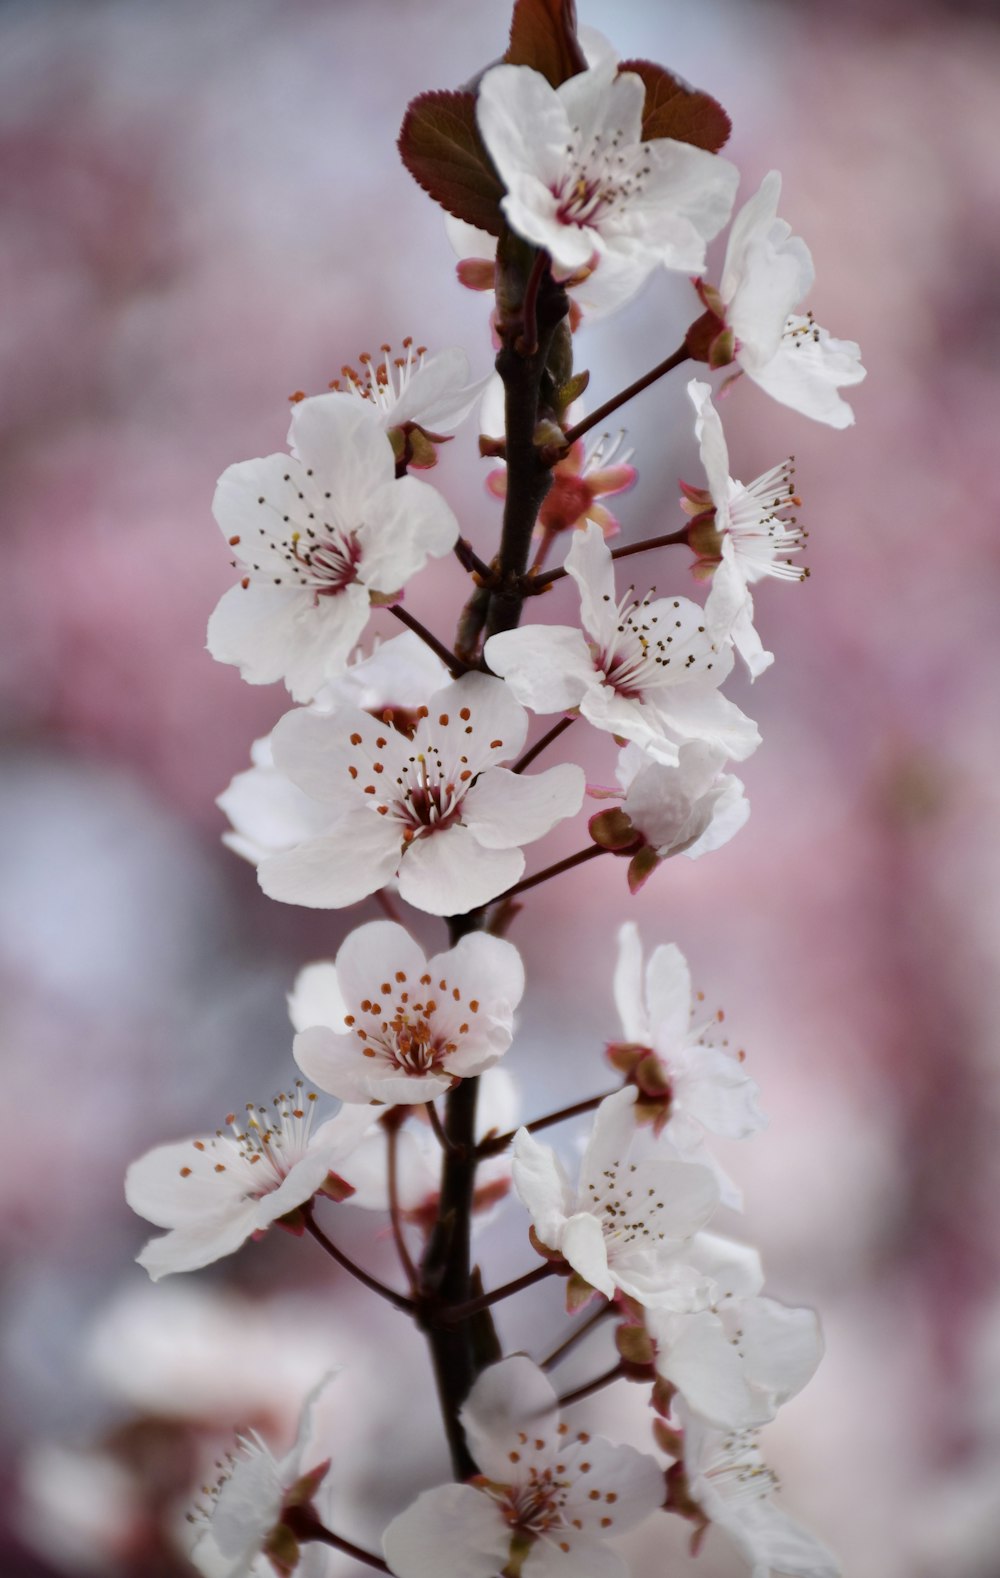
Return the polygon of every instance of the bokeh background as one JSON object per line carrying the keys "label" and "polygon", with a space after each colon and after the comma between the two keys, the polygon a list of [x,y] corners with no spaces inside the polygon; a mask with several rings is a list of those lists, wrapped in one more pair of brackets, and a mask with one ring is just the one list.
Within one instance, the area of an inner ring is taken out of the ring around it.
{"label": "bokeh background", "polygon": [[[375,1313],[311,1243],[276,1234],[208,1273],[152,1289],[131,1259],[146,1235],[121,1198],[125,1163],[151,1144],[215,1125],[229,1108],[279,1089],[292,1069],[284,995],[305,960],[332,955],[345,930],[376,910],[314,915],[265,900],[250,868],[222,848],[215,798],[288,703],[281,687],[250,688],[204,652],[204,622],[232,575],[209,509],[215,477],[229,462],[282,447],[290,392],[317,392],[362,350],[411,333],[433,348],[464,344],[478,373],[490,366],[486,298],[459,289],[439,214],[398,165],[393,142],[406,100],[426,87],[457,85],[503,49],[508,9],[496,0],[114,0],[93,4],[30,0],[0,7],[0,1060],[3,1100],[0,1332],[0,1567],[13,1578],[164,1578],[190,1571],[175,1541],[189,1487],[235,1424],[262,1424],[280,1444],[310,1381],[331,1361],[351,1366],[335,1387],[338,1526],[363,1542],[444,1465],[420,1343],[391,1311]],[[739,386],[724,407],[736,474],[750,478],[794,450],[811,533],[807,584],[762,588],[758,623],[779,661],[756,689],[729,687],[761,724],[766,744],[744,770],[753,817],[732,845],[698,863],[675,861],[630,901],[621,863],[603,860],[533,894],[513,933],[530,968],[522,1034],[508,1061],[529,1107],[602,1089],[616,927],[634,915],[648,943],[675,939],[750,1057],[772,1125],[724,1159],[747,1193],[745,1232],[763,1247],[774,1293],[822,1308],[829,1352],[817,1378],[769,1434],[790,1507],[839,1550],[852,1578],[991,1578],[1000,1571],[1000,1347],[997,1036],[1000,1025],[1000,656],[996,365],[1000,352],[1000,36],[991,4],[586,0],[581,19],[716,93],[732,113],[745,196],[773,164],[785,174],[782,212],[813,247],[819,280],[810,304],[833,333],[860,340],[870,377],[856,394],[857,428],[833,434]],[[698,480],[682,376],[624,412],[641,479],[619,510],[627,537],[674,528],[678,476]],[[619,318],[581,330],[578,353],[601,399],[674,347],[693,301],[685,281],[661,278]],[[498,522],[470,425],[446,451],[436,476],[480,551],[489,552]],[[523,1213],[512,1203],[483,1234],[481,1255],[495,1281],[530,1264]],[[461,572],[452,563],[424,572],[409,605],[445,635],[461,590]],[[555,1289],[502,1317],[512,1345],[565,1329]],[[393,1271],[381,1219],[344,1211],[337,1232],[384,1275]],[[633,1540],[636,1573],[688,1570],[683,1526],[671,1519],[666,1541]],[[620,1386],[605,1408],[609,1428],[642,1429],[641,1399]],[[704,1578],[745,1570],[715,1535],[698,1559]],[[595,1374],[600,1343],[565,1376]],[[417,915],[418,935],[439,946],[439,924]],[[563,588],[547,617],[575,617]]]}

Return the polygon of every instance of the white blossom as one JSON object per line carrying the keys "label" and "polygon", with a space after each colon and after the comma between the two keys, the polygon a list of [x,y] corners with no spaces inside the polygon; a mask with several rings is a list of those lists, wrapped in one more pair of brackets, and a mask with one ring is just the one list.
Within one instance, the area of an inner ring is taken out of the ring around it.
{"label": "white blossom", "polygon": [[740,1205],[740,1193],[705,1152],[705,1131],[727,1138],[744,1138],[763,1127],[766,1121],[758,1106],[758,1087],[745,1072],[742,1053],[731,1051],[726,1041],[716,1045],[721,1018],[699,1018],[687,963],[675,944],[657,946],[643,969],[643,951],[636,923],[628,922],[620,929],[618,959],[614,980],[614,995],[622,1030],[622,1043],[609,1049],[612,1060],[637,1083],[641,1107],[653,1115],[655,1131],[662,1130],[681,1156],[714,1166],[722,1186],[724,1203],[736,1207]]}
{"label": "white blossom", "polygon": [[583,1281],[610,1300],[618,1289],[645,1305],[688,1308],[704,1278],[693,1273],[679,1252],[709,1218],[720,1200],[716,1180],[710,1168],[685,1160],[654,1156],[631,1161],[630,1154],[636,1131],[637,1090],[627,1087],[606,1098],[597,1109],[592,1133],[582,1160],[578,1184],[574,1190],[557,1155],[522,1127],[514,1141],[514,1183],[519,1197],[531,1215],[538,1241],[564,1258]]}
{"label": "white blossom", "polygon": [[346,1108],[316,1128],[313,1123],[316,1097],[297,1082],[291,1094],[276,1097],[271,1108],[248,1105],[246,1119],[226,1118],[231,1130],[157,1147],[128,1167],[125,1185],[126,1198],[133,1211],[167,1232],[149,1241],[137,1258],[153,1280],[172,1273],[196,1270],[229,1254],[321,1193],[336,1201],[350,1197],[354,1188],[339,1170],[350,1158],[374,1117],[364,1109]]}
{"label": "white blossom", "polygon": [[[750,810],[741,780],[721,771],[726,757],[711,745],[692,740],[679,746],[677,766],[667,766],[648,757],[641,747],[631,743],[619,753],[616,775],[624,793],[618,813],[598,813],[589,824],[595,841],[631,854],[628,876],[630,891],[637,892],[656,866],[672,855],[681,854],[693,860],[726,844],[746,822]],[[605,835],[603,818],[615,818]]]}
{"label": "white blossom", "polygon": [[393,357],[391,345],[383,344],[379,360],[365,352],[359,358],[360,367],[345,366],[339,379],[334,380],[330,387],[359,399],[375,409],[385,430],[413,425],[432,435],[451,435],[470,414],[492,374],[471,382],[468,358],[460,348],[449,348],[428,357],[426,347],[416,346],[409,337],[402,341],[403,355]]}
{"label": "white blossom", "polygon": [[[206,1501],[195,1508],[190,1520],[202,1529],[191,1552],[191,1562],[207,1578],[243,1578],[269,1569],[284,1578],[298,1567],[299,1544],[283,1520],[291,1509],[307,1508],[329,1470],[330,1462],[309,1451],[316,1402],[337,1372],[330,1372],[306,1398],[295,1443],[283,1459],[277,1460],[256,1433],[237,1438],[238,1454],[230,1456],[217,1483],[201,1487]],[[263,1555],[267,1562],[257,1565]]]}
{"label": "white blossom", "polygon": [[756,725],[718,691],[733,665],[728,628],[711,596],[704,609],[687,598],[645,596],[636,600],[632,586],[622,598],[616,592],[613,560],[599,526],[593,524],[574,534],[565,567],[579,589],[583,629],[558,625],[529,625],[495,635],[486,643],[485,656],[491,668],[507,680],[517,699],[537,713],[578,710],[595,727],[638,744],[659,761],[677,765],[679,743],[694,738],[716,746],[728,756],[741,761],[752,754],[761,740]]}
{"label": "white blossom", "polygon": [[217,660],[238,665],[243,678],[254,685],[284,680],[294,699],[307,702],[342,672],[369,618],[371,603],[397,600],[402,587],[428,560],[449,552],[458,534],[457,520],[439,492],[409,475],[396,480],[393,450],[376,409],[341,392],[300,400],[293,408],[289,438],[292,455],[275,455],[230,466],[220,479],[213,506],[216,520],[234,553],[241,583],[224,594],[209,622],[207,646]]}
{"label": "white blossom", "polygon": [[767,1578],[772,1571],[798,1578],[839,1578],[840,1567],[833,1555],[808,1531],[785,1514],[771,1499],[779,1487],[777,1477],[763,1460],[755,1430],[723,1431],[708,1425],[679,1403],[676,1411],[683,1430],[683,1458],[667,1479],[679,1469],[683,1477],[683,1500],[695,1503],[703,1521],[719,1527],[750,1565],[753,1578]]}
{"label": "white blossom", "polygon": [[[334,820],[328,806],[310,798],[275,767],[270,735],[253,742],[250,768],[236,775],[215,802],[230,820],[233,829],[222,834],[222,842],[252,864],[328,832]],[[344,704],[365,709],[407,735],[415,724],[415,710],[427,694],[448,681],[449,676],[442,662],[416,634],[406,629],[401,635],[377,645],[369,656],[351,664],[344,674],[323,688],[314,702],[315,711],[332,712]]]}
{"label": "white blossom", "polygon": [[754,679],[773,663],[773,654],[764,650],[753,624],[753,601],[748,586],[765,577],[791,581],[805,580],[809,571],[794,564],[789,555],[799,552],[806,534],[786,512],[801,503],[794,491],[794,463],[789,459],[746,485],[730,477],[728,451],[722,426],[707,384],[692,379],[687,390],[696,411],[696,434],[708,483],[707,495],[686,487],[685,509],[694,516],[690,529],[693,547],[701,553],[700,567],[712,574],[717,600],[730,603],[731,638]]}
{"label": "white blossom", "polygon": [[779,1406],[798,1393],[813,1375],[824,1350],[816,1312],[806,1308],[793,1308],[761,1295],[764,1278],[758,1255],[742,1246],[705,1234],[690,1257],[710,1276],[712,1292],[703,1308],[681,1311],[654,1309],[644,1312],[645,1328],[654,1342],[656,1373],[679,1394],[690,1411],[719,1428],[740,1430],[761,1425],[774,1418]]}
{"label": "white blossom", "polygon": [[521,846],[545,835],[557,821],[574,814],[582,803],[585,776],[578,766],[563,763],[537,775],[517,774],[497,764],[517,757],[526,736],[527,716],[501,680],[471,672],[439,691],[422,707],[411,739],[359,710],[346,708],[326,717],[304,709],[287,714],[272,735],[276,764],[304,792],[330,809],[331,831],[260,863],[259,883],[271,897],[306,906],[338,908],[358,901],[398,874],[400,895],[408,902],[433,914],[462,913],[488,902],[517,882],[525,867]]}
{"label": "white blossom", "polygon": [[813,315],[793,312],[814,282],[814,266],[808,247],[776,213],[781,190],[781,174],[771,170],[756,193],[736,215],[731,228],[719,291],[725,309],[726,323],[735,336],[735,358],[740,368],[773,398],[803,414],[841,430],[854,422],[853,411],[837,390],[860,383],[866,375],[857,343],[836,339],[814,322]]}
{"label": "white blossom", "polygon": [[494,1578],[499,1571],[516,1571],[525,1578],[627,1578],[627,1567],[604,1543],[638,1523],[664,1503],[664,1479],[653,1458],[626,1445],[616,1445],[560,1422],[557,1398],[549,1381],[528,1358],[517,1355],[496,1363],[479,1376],[462,1410],[461,1418],[470,1452],[482,1473],[468,1484],[443,1486],[427,1491],[390,1524],[384,1535],[385,1556],[396,1578]]}
{"label": "white blossom", "polygon": [[453,948],[429,958],[401,924],[376,920],[351,932],[342,945],[324,987],[328,995],[340,994],[332,1023],[312,1023],[296,1036],[293,1055],[309,1081],[348,1102],[417,1103],[435,1099],[463,1077],[476,1076],[497,1061],[511,1044],[514,1012],[524,991],[524,971],[517,949],[509,942],[478,932],[463,937]]}
{"label": "white blossom", "polygon": [[542,74],[523,66],[499,65],[484,75],[477,95],[477,120],[484,143],[507,189],[501,205],[511,230],[550,253],[556,278],[567,279],[593,272],[600,281],[607,304],[627,301],[659,265],[696,274],[704,265],[706,243],[719,233],[729,218],[738,182],[736,167],[715,155],[672,139],[641,140],[645,87],[641,78],[606,59],[553,88]]}

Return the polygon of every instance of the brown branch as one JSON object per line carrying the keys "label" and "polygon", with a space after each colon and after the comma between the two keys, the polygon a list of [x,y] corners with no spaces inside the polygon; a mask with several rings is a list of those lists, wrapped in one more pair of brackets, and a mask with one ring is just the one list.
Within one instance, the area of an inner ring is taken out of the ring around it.
{"label": "brown branch", "polygon": [[[646,539],[611,550],[612,561],[617,561],[638,553],[668,546],[687,544],[688,538],[688,527],[683,527],[672,533]],[[558,567],[542,575],[531,578],[528,583],[528,589],[532,594],[541,592],[551,585],[568,575],[568,571],[563,567]]]}
{"label": "brown branch", "polygon": [[514,773],[521,773],[531,764],[544,749],[557,738],[574,722],[577,715],[574,714],[563,718],[551,728],[515,763],[511,769]]}
{"label": "brown branch", "polygon": [[314,1220],[310,1207],[303,1212],[306,1230],[336,1262],[367,1288],[398,1309],[414,1315],[420,1307],[417,1301],[393,1290],[355,1264],[331,1241]]}
{"label": "brown branch", "polygon": [[411,1291],[415,1291],[419,1281],[417,1269],[411,1257],[405,1240],[398,1198],[398,1143],[399,1125],[391,1122],[386,1129],[387,1163],[387,1184],[391,1229],[397,1252]]}
{"label": "brown branch", "polygon": [[572,1331],[568,1336],[539,1363],[539,1368],[546,1370],[554,1367],[571,1352],[574,1347],[601,1324],[614,1310],[614,1304],[605,1303]]}
{"label": "brown branch", "polygon": [[565,445],[569,447],[619,408],[659,379],[689,359],[690,354],[685,342],[674,353],[580,421],[565,433]]}
{"label": "brown branch", "polygon": [[517,1293],[524,1290],[556,1272],[557,1266],[555,1262],[545,1261],[529,1272],[511,1282],[459,1305],[440,1310],[437,1318],[446,1324],[460,1323]]}
{"label": "brown branch", "polygon": [[449,670],[455,679],[468,671],[468,666],[451,651],[414,616],[399,603],[388,605],[388,611],[418,636],[441,660]]}
{"label": "brown branch", "polygon": [[554,864],[531,877],[521,880],[492,902],[497,903],[507,900],[596,857],[607,852],[603,847],[595,844]]}
{"label": "brown branch", "polygon": [[327,1528],[309,1507],[290,1507],[283,1513],[281,1523],[289,1529],[299,1543],[320,1543],[329,1546],[382,1573],[391,1574],[391,1570],[383,1558],[358,1546]]}
{"label": "brown branch", "polygon": [[[594,1110],[614,1092],[605,1092],[544,1116],[521,1126],[530,1134],[580,1115]],[[519,1130],[513,1130],[497,1137],[484,1140],[479,1147],[480,1158],[498,1154],[510,1144]]]}
{"label": "brown branch", "polygon": [[612,1368],[592,1381],[574,1389],[559,1399],[559,1407],[563,1408],[583,1399],[602,1389],[626,1373],[624,1368],[619,1361]]}

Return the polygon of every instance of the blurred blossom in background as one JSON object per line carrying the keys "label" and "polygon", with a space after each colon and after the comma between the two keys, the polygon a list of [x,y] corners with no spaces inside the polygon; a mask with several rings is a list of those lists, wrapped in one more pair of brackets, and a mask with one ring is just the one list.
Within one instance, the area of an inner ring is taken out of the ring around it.
{"label": "blurred blossom in background", "polygon": [[[147,1234],[121,1196],[125,1164],[151,1144],[213,1127],[240,1102],[269,1099],[293,1074],[284,996],[302,962],[332,955],[346,930],[377,911],[301,912],[260,896],[252,869],[222,848],[215,798],[289,703],[282,687],[251,688],[204,652],[205,620],[232,576],[209,508],[216,476],[232,461],[282,448],[292,391],[318,392],[362,351],[412,334],[433,349],[463,344],[478,377],[491,365],[486,298],[459,289],[440,214],[401,169],[393,144],[406,101],[424,88],[460,84],[503,48],[507,9],[487,0],[237,0],[73,4],[34,0],[0,10],[0,453],[3,505],[0,592],[0,1034],[4,1103],[0,1388],[4,1397],[0,1567],[11,1578],[163,1578],[185,1572],[183,1511],[236,1425],[262,1428],[284,1449],[305,1390],[333,1362],[349,1367],[326,1399],[344,1445],[334,1469],[339,1527],[364,1541],[430,1479],[437,1425],[421,1339],[345,1281],[312,1243],[276,1233],[206,1273],[152,1289],[131,1259]],[[617,925],[635,917],[648,944],[675,940],[748,1055],[771,1126],[730,1160],[776,1296],[821,1307],[829,1352],[815,1382],[782,1415],[771,1452],[795,1511],[839,1551],[852,1578],[994,1578],[1000,1570],[1000,1302],[996,1222],[1000,909],[1000,553],[995,370],[1000,353],[1000,36],[994,8],[899,0],[829,6],[738,0],[581,0],[581,20],[610,34],[622,55],[655,58],[718,96],[731,112],[745,195],[773,165],[784,172],[783,214],[814,250],[819,280],[809,304],[835,335],[860,340],[870,375],[856,397],[857,428],[832,435],[740,384],[722,404],[736,475],[753,477],[794,449],[810,535],[806,585],[760,589],[757,625],[777,664],[741,703],[761,724],[765,748],[741,770],[753,808],[748,830],[708,861],[672,863],[630,900],[622,862],[601,861],[533,894],[512,934],[529,966],[521,1035],[506,1063],[535,1112],[562,1088],[604,1089],[603,1041],[617,1032],[610,992]],[[623,412],[641,476],[619,508],[625,542],[676,526],[678,477],[700,480],[683,376]],[[622,315],[580,333],[577,352],[599,400],[672,349],[693,311],[687,281],[662,277]],[[470,424],[444,452],[436,478],[478,549],[488,554],[500,520]],[[509,1203],[485,1229],[479,1250],[495,1281],[531,1265],[524,1213]],[[451,560],[421,574],[407,603],[435,629],[458,602],[463,576]],[[565,1325],[556,1290],[501,1315],[511,1345]],[[345,1211],[337,1228],[376,1270],[394,1274],[381,1218]],[[619,1385],[601,1404],[610,1430],[645,1430],[639,1390]],[[711,1538],[698,1561],[703,1578],[724,1578],[742,1565]],[[625,1543],[639,1571],[662,1570],[665,1535]],[[573,594],[558,588],[544,617],[575,619]],[[686,1529],[672,1519],[666,1541],[684,1572]],[[440,947],[439,923],[413,916],[421,941]],[[323,1573],[362,1571],[325,1553]],[[585,765],[611,772],[600,740]],[[580,839],[563,828],[551,859]]]}

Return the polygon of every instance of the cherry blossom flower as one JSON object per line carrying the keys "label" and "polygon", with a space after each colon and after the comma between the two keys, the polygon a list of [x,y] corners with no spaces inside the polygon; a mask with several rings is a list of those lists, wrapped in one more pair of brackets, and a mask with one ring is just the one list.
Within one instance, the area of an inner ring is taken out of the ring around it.
{"label": "cherry blossom flower", "polygon": [[764,1277],[759,1262],[741,1268],[743,1275],[731,1275],[732,1260],[724,1241],[715,1241],[723,1244],[725,1257],[710,1305],[691,1311],[650,1310],[643,1313],[646,1330],[654,1341],[656,1373],[682,1397],[690,1410],[709,1423],[724,1429],[743,1429],[764,1424],[775,1417],[778,1407],[801,1390],[815,1371],[824,1350],[817,1316],[811,1309],[790,1307],[760,1295]]}
{"label": "cherry blossom flower", "polygon": [[311,1082],[348,1102],[416,1103],[435,1099],[463,1077],[477,1076],[499,1059],[511,1043],[514,1011],[524,991],[524,971],[518,951],[511,943],[478,932],[465,936],[451,949],[429,958],[403,927],[391,921],[374,921],[351,932],[340,948],[326,991],[339,993],[340,1002],[334,1025],[314,1024],[298,1033],[294,1045],[295,1060]]}
{"label": "cherry blossom flower", "polygon": [[773,654],[764,650],[753,624],[753,602],[748,585],[766,577],[798,582],[808,577],[808,569],[793,564],[789,555],[800,552],[806,534],[788,510],[802,503],[795,493],[793,460],[789,459],[745,486],[728,475],[728,451],[722,427],[707,384],[692,380],[687,389],[696,411],[696,433],[708,482],[707,491],[683,485],[683,508],[693,517],[687,540],[699,556],[694,573],[712,577],[719,603],[729,602],[733,644],[741,654],[753,679],[773,663]]}
{"label": "cherry blossom flower", "polygon": [[361,710],[344,708],[328,718],[303,709],[284,716],[272,736],[278,768],[310,796],[331,808],[332,831],[262,862],[257,873],[263,890],[274,898],[305,906],[338,908],[358,901],[398,874],[400,895],[408,902],[433,914],[461,913],[491,901],[519,879],[526,863],[520,846],[545,835],[557,821],[574,814],[583,802],[584,778],[581,768],[565,763],[535,775],[519,775],[497,764],[517,757],[526,736],[527,715],[500,680],[479,673],[469,673],[432,695],[409,740]]}
{"label": "cherry blossom flower", "polygon": [[624,1038],[609,1048],[609,1058],[637,1087],[636,1119],[653,1122],[654,1133],[664,1132],[681,1156],[713,1166],[720,1180],[724,1204],[739,1207],[740,1194],[704,1150],[705,1131],[728,1138],[745,1138],[767,1123],[758,1106],[758,1088],[744,1071],[742,1055],[714,1042],[721,1016],[698,1021],[687,962],[675,944],[656,947],[643,969],[643,951],[636,923],[628,922],[619,931],[619,951],[614,980],[614,995]]}
{"label": "cherry blossom flower", "polygon": [[295,1512],[315,1513],[311,1503],[330,1468],[330,1458],[319,1459],[309,1452],[316,1403],[337,1372],[332,1372],[322,1379],[305,1401],[296,1440],[287,1455],[278,1461],[256,1433],[236,1438],[239,1454],[230,1457],[217,1484],[201,1488],[208,1504],[196,1506],[190,1521],[201,1528],[190,1559],[205,1578],[242,1578],[268,1569],[285,1578],[298,1567],[300,1552],[298,1539],[286,1519]]}
{"label": "cherry blossom flower", "polygon": [[626,1578],[628,1568],[604,1543],[634,1526],[664,1503],[664,1480],[654,1458],[626,1445],[616,1445],[560,1422],[557,1398],[549,1381],[529,1359],[518,1354],[493,1365],[479,1376],[462,1410],[461,1418],[470,1451],[482,1473],[468,1484],[442,1486],[425,1492],[387,1527],[383,1540],[386,1559],[396,1578],[493,1578],[499,1571],[516,1572],[526,1578]]}
{"label": "cherry blossom flower", "polygon": [[[628,881],[631,892],[637,892],[657,866],[672,855],[681,854],[692,860],[721,847],[745,824],[750,812],[741,780],[720,771],[725,759],[720,751],[702,742],[692,741],[680,745],[677,766],[670,767],[650,759],[640,747],[632,743],[619,753],[616,775],[624,793],[621,805],[612,810],[595,813],[588,824],[592,838],[604,847],[629,856]],[[611,797],[613,790],[590,790],[595,797]]]}
{"label": "cherry blossom flower", "polygon": [[471,382],[468,358],[460,348],[448,348],[428,358],[425,346],[415,347],[411,337],[402,341],[403,356],[392,357],[392,346],[383,343],[379,362],[366,352],[359,357],[360,370],[344,365],[340,378],[331,381],[331,389],[344,392],[376,408],[385,431],[414,425],[430,435],[452,435],[471,412],[493,374]]}
{"label": "cherry blossom flower", "polygon": [[618,1289],[645,1305],[687,1308],[700,1281],[681,1260],[679,1252],[711,1215],[720,1199],[712,1170],[689,1161],[653,1156],[634,1162],[628,1158],[636,1132],[637,1090],[627,1087],[601,1102],[581,1165],[579,1181],[574,1191],[556,1154],[522,1127],[514,1141],[514,1184],[519,1197],[531,1215],[538,1241],[564,1258],[585,1284],[610,1299]]}
{"label": "cherry blossom flower", "polygon": [[302,400],[294,406],[289,435],[292,456],[275,455],[230,466],[219,481],[213,507],[216,519],[234,552],[242,583],[224,594],[209,622],[208,648],[217,660],[239,665],[242,677],[254,685],[283,680],[296,701],[311,701],[325,684],[341,674],[368,620],[371,603],[395,601],[404,585],[428,560],[449,552],[458,534],[457,520],[443,498],[428,484],[408,476],[396,480],[394,453],[377,412],[368,404],[337,393]]}
{"label": "cherry blossom flower", "polygon": [[700,1526],[695,1543],[709,1524],[717,1526],[748,1561],[754,1578],[767,1578],[773,1571],[799,1578],[839,1578],[840,1568],[832,1553],[809,1532],[772,1503],[772,1496],[779,1487],[777,1477],[764,1461],[759,1447],[757,1430],[723,1431],[706,1424],[679,1402],[676,1413],[682,1426],[683,1457],[668,1473],[672,1506]]}
{"label": "cherry blossom flower", "polygon": [[235,1251],[249,1238],[261,1235],[269,1226],[287,1217],[293,1229],[297,1226],[295,1213],[318,1193],[340,1201],[353,1194],[353,1186],[340,1173],[374,1119],[365,1109],[346,1108],[316,1128],[313,1123],[316,1098],[297,1082],[293,1094],[276,1097],[272,1109],[250,1105],[243,1123],[230,1114],[231,1137],[224,1132],[156,1147],[129,1167],[124,1188],[131,1209],[168,1232],[149,1241],[137,1258],[154,1281],[165,1275],[201,1268]]}
{"label": "cherry blossom flower", "polygon": [[[630,463],[632,450],[620,451],[625,434],[619,433],[614,439],[604,435],[588,448],[581,439],[575,442],[552,470],[552,485],[540,508],[535,533],[546,545],[558,534],[594,522],[608,539],[620,530],[619,522],[600,500],[630,490],[639,475]],[[487,488],[495,498],[505,499],[507,489],[506,467],[501,467],[488,474]]]}
{"label": "cherry blossom flower", "polygon": [[814,284],[814,266],[808,247],[776,213],[781,190],[781,174],[771,170],[756,193],[735,216],[730,233],[719,292],[727,326],[735,336],[734,357],[742,371],[776,400],[814,419],[839,429],[854,424],[854,412],[837,390],[860,383],[866,375],[857,343],[834,338],[808,314],[792,312]]}
{"label": "cherry blossom flower", "polygon": [[701,739],[740,761],[751,755],[761,740],[756,725],[717,690],[732,669],[733,659],[720,604],[707,603],[705,609],[685,598],[634,598],[634,587],[620,599],[615,589],[613,560],[599,527],[592,524],[574,535],[565,566],[579,589],[584,630],[561,625],[531,625],[495,635],[486,643],[485,656],[491,668],[506,679],[517,699],[537,713],[578,710],[593,726],[638,744],[659,761],[677,765],[679,741]]}
{"label": "cherry blossom flower", "polygon": [[[232,831],[222,834],[222,843],[255,865],[271,854],[286,850],[329,831],[333,821],[329,807],[310,798],[275,767],[270,735],[253,742],[250,768],[234,776],[226,790],[215,801],[232,823]],[[345,703],[372,712],[408,737],[416,723],[416,708],[429,693],[449,680],[444,665],[420,638],[409,630],[376,646],[370,656],[354,663],[320,692],[314,704],[317,711],[332,712]]]}
{"label": "cherry blossom flower", "polygon": [[483,141],[508,191],[500,204],[511,230],[549,252],[556,277],[566,279],[593,270],[617,305],[632,297],[658,265],[695,274],[703,269],[706,245],[728,222],[739,176],[731,163],[690,145],[669,139],[641,140],[645,87],[636,73],[619,72],[615,60],[605,60],[553,88],[541,74],[523,66],[499,65],[485,74],[478,89],[477,118]]}

